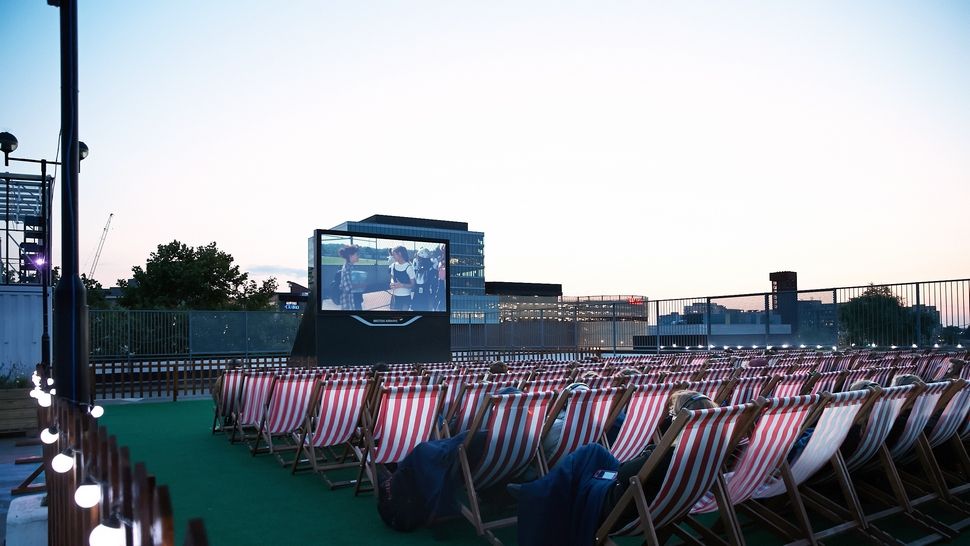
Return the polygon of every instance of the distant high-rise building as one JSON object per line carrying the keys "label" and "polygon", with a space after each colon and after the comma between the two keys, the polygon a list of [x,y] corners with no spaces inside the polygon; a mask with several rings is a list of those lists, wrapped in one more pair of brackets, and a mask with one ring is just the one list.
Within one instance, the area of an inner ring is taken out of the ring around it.
{"label": "distant high-rise building", "polygon": [[782,323],[791,325],[792,333],[797,333],[798,327],[798,313],[797,272],[791,271],[770,272],[769,278],[772,283],[772,289],[771,304],[772,312],[776,313],[781,317]]}

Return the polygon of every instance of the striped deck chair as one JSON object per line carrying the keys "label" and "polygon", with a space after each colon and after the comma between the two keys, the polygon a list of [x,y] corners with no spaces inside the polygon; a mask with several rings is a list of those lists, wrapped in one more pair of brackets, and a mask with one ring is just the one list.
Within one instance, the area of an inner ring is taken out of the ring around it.
{"label": "striped deck chair", "polygon": [[607,421],[611,415],[611,408],[620,390],[619,388],[608,388],[579,391],[567,391],[560,395],[545,425],[542,435],[543,441],[549,433],[561,409],[565,406],[565,417],[562,424],[561,435],[558,443],[551,453],[545,453],[540,446],[540,463],[545,472],[552,468],[560,459],[587,444],[605,441],[604,435],[611,423]]}
{"label": "striped deck chair", "polygon": [[430,439],[439,437],[436,420],[440,413],[443,389],[440,385],[424,386],[387,387],[381,388],[379,401],[374,412],[365,407],[362,414],[363,452],[357,451],[360,463],[357,481],[355,488],[355,495],[361,494],[365,472],[371,484],[377,484],[377,465],[400,462],[419,444]]}
{"label": "striped deck chair", "polygon": [[715,381],[700,381],[690,382],[679,385],[674,384],[675,387],[696,391],[706,396],[720,406],[728,394],[728,390],[734,381],[713,380]]}
{"label": "striped deck chair", "polygon": [[591,389],[601,389],[608,388],[614,385],[614,378],[607,376],[581,379],[577,379],[577,381],[584,383]]}
{"label": "striped deck chair", "polygon": [[634,385],[657,384],[661,382],[664,373],[660,372],[655,372],[651,373],[647,373],[625,376],[621,376],[621,383],[617,386],[630,386]]}
{"label": "striped deck chair", "polygon": [[215,394],[214,399],[215,405],[214,418],[212,426],[212,434],[218,432],[224,432],[229,422],[229,418],[235,409],[235,405],[238,401],[239,395],[243,381],[244,376],[247,371],[246,369],[228,369],[223,372],[222,381],[219,390]]}
{"label": "striped deck chair", "polygon": [[771,392],[772,397],[782,398],[801,395],[806,388],[807,384],[814,377],[806,373],[804,374],[796,374],[781,376],[777,379]]}
{"label": "striped deck chair", "polygon": [[647,446],[653,441],[657,427],[666,415],[668,402],[671,394],[677,389],[674,384],[658,384],[656,385],[638,385],[629,387],[621,400],[614,405],[614,415],[608,421],[615,421],[621,410],[626,408],[626,415],[615,440],[609,447],[612,454],[622,463],[626,462],[640,455]]}
{"label": "striped deck chair", "polygon": [[[741,436],[747,433],[760,406],[756,403],[744,405],[692,411],[683,408],[636,476],[631,479],[619,501],[601,524],[595,535],[595,545],[615,544],[611,536],[641,535],[646,543],[652,546],[662,544],[657,535],[667,537],[693,506],[714,487],[719,497],[723,495],[723,479],[720,472],[722,465],[737,444]],[[647,497],[642,484],[655,472],[665,472],[662,484],[652,499]],[[621,520],[632,502],[636,507],[638,516],[631,521]],[[669,465],[665,470],[658,467],[669,455]]]}
{"label": "striped deck chair", "polygon": [[895,368],[889,367],[883,367],[881,368],[873,368],[868,370],[865,378],[875,382],[880,385],[889,386],[891,378],[897,371]]}
{"label": "striped deck chair", "polygon": [[553,379],[543,379],[524,381],[520,389],[525,392],[541,392],[546,391],[561,392],[570,382],[568,376],[567,378]]}
{"label": "striped deck chair", "polygon": [[[517,521],[516,517],[507,518],[488,522],[483,521],[478,498],[478,492],[488,487],[506,482],[518,476],[531,464],[536,462],[542,429],[550,407],[554,404],[557,394],[550,391],[503,395],[489,395],[480,408],[458,453],[460,465],[465,484],[469,506],[461,505],[461,512],[475,528],[479,536],[485,535],[492,544],[500,544],[493,534],[492,529],[514,525]],[[468,450],[477,432],[485,430],[484,448],[477,460],[470,460]]]}
{"label": "striped deck chair", "polygon": [[663,376],[663,383],[679,383],[693,380],[697,374],[696,370],[691,371],[680,371],[668,373]]}
{"label": "striped deck chair", "polygon": [[[280,452],[296,450],[297,443],[295,434],[304,422],[313,390],[321,374],[304,372],[280,375],[274,383],[268,399],[255,437],[250,449],[253,456],[261,452],[260,444],[262,440],[267,444],[266,451],[276,454],[281,463],[285,465]],[[277,440],[283,440],[283,446],[277,444]]]}
{"label": "striped deck chair", "polygon": [[858,445],[853,453],[847,455],[845,462],[848,471],[855,471],[870,461],[884,443],[895,421],[907,400],[914,394],[915,385],[908,385],[897,387],[891,387],[879,390],[880,394],[876,399],[870,411]]}
{"label": "striped deck chair", "polygon": [[[730,529],[741,529],[733,506],[749,500],[758,490],[780,467],[818,405],[819,394],[793,397],[768,399],[762,407],[746,446],[732,470],[724,475],[726,497],[720,501],[710,491],[692,507],[690,514],[701,514],[719,511]],[[704,537],[716,542],[719,538],[700,524],[692,524]],[[736,536],[731,536],[735,544],[742,543]]]}
{"label": "striped deck chair", "polygon": [[241,439],[246,440],[250,438],[247,434],[246,429],[251,429],[254,433],[261,421],[266,403],[277,377],[277,372],[259,372],[246,372],[239,393],[239,399],[235,405],[232,415],[232,426],[229,441],[235,444],[237,433],[241,434]]}
{"label": "striped deck chair", "polygon": [[[321,475],[331,489],[345,485],[351,485],[353,481],[339,482],[332,482],[327,475],[327,471],[357,466],[361,463],[350,443],[358,436],[362,412],[368,394],[373,385],[373,380],[365,379],[352,379],[348,380],[330,380],[317,382],[304,423],[301,436],[293,463],[291,473],[310,468]],[[343,446],[343,453],[339,455],[333,450]],[[307,452],[306,460],[300,459],[304,448]]]}
{"label": "striped deck chair", "polygon": [[[970,410],[970,383],[956,379],[941,397],[937,407],[939,415],[937,421],[918,443],[917,456],[929,481],[901,472],[908,481],[917,484],[924,490],[935,491],[935,494],[931,493],[912,500],[913,505],[921,504],[929,500],[940,499],[951,504],[956,504],[961,511],[968,512],[966,504],[955,496],[970,489],[965,477],[970,477],[970,460],[965,447],[958,437],[958,429],[967,417]],[[948,460],[936,457],[933,450],[948,442],[952,443],[950,452],[944,455],[956,454],[956,464],[962,469],[963,477],[954,473],[946,474],[940,464],[940,460]],[[951,489],[946,481],[948,477],[954,482],[960,485]]]}
{"label": "striped deck chair", "polygon": [[521,381],[515,380],[509,381],[484,381],[472,383],[463,383],[456,398],[451,407],[450,411],[446,416],[445,422],[447,427],[447,432],[451,435],[457,434],[468,429],[481,403],[486,395],[494,393],[506,387],[519,387]]}
{"label": "striped deck chair", "polygon": [[733,378],[738,369],[732,368],[713,368],[707,370],[697,378],[700,380],[727,380]]}
{"label": "striped deck chair", "polygon": [[[814,426],[814,430],[803,450],[791,464],[782,460],[780,473],[772,475],[758,487],[749,502],[739,506],[743,511],[770,529],[782,532],[787,539],[792,540],[800,536],[813,545],[822,535],[831,532],[815,533],[806,510],[806,505],[812,508],[822,507],[823,511],[829,510],[833,500],[814,492],[803,484],[819,472],[826,464],[830,464],[841,485],[847,510],[865,532],[869,527],[861,516],[861,505],[849,478],[845,471],[839,448],[845,439],[858,415],[866,410],[875,398],[871,391],[862,390],[833,394],[823,394],[818,406],[823,410]],[[773,498],[783,494],[788,494],[791,511],[795,517],[797,526],[793,525],[787,518],[778,516],[776,511],[761,504],[758,500]]]}
{"label": "striped deck chair", "polygon": [[726,399],[722,404],[730,406],[742,404],[750,402],[758,398],[769,384],[772,378],[766,376],[764,377],[743,377],[732,382],[729,386],[730,392]]}
{"label": "striped deck chair", "polygon": [[850,383],[846,383],[842,381],[844,372],[834,371],[832,372],[823,372],[817,375],[815,380],[810,383],[810,394],[816,394],[826,392],[833,393],[841,390],[842,385],[850,386]]}
{"label": "striped deck chair", "polygon": [[[910,414],[899,437],[890,446],[884,442],[878,446],[879,462],[892,493],[888,494],[875,486],[871,480],[858,481],[856,489],[868,498],[890,507],[874,513],[863,514],[866,521],[872,521],[899,514],[928,531],[945,539],[952,539],[959,535],[958,531],[915,509],[914,504],[907,493],[901,474],[894,461],[908,454],[915,444],[919,441],[925,442],[924,430],[927,422],[944,393],[951,385],[948,381],[921,386],[911,385],[886,389],[887,393],[895,389],[910,388],[909,399],[901,407],[912,403]],[[932,478],[933,468],[925,468]],[[849,460],[850,469],[859,467],[851,466],[854,461]],[[921,481],[910,479],[910,483]]]}

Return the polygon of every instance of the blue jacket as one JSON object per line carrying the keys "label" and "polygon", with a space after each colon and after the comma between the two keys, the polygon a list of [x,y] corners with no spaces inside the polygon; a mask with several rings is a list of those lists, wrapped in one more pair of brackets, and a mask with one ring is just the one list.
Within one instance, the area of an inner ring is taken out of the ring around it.
{"label": "blue jacket", "polygon": [[611,480],[596,479],[592,476],[599,470],[618,470],[621,464],[600,444],[590,444],[565,457],[543,478],[522,485],[518,501],[518,545],[523,546],[587,546],[592,544],[596,531],[600,524],[602,507],[607,494],[615,482]]}

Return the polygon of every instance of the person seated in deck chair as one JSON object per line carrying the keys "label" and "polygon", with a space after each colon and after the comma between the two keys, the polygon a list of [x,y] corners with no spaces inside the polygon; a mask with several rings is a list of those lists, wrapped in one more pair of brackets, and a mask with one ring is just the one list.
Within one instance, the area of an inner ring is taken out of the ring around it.
{"label": "person seated in deck chair", "polygon": [[[589,444],[564,457],[546,476],[525,484],[510,484],[507,489],[518,498],[518,541],[521,546],[584,546],[592,543],[596,530],[620,500],[631,478],[637,474],[655,447],[650,445],[637,457],[621,465],[601,444]],[[717,408],[716,404],[706,396],[695,391],[681,390],[672,394],[668,403],[668,423],[681,409],[696,410]],[[648,502],[658,493],[670,461],[672,450],[644,485]],[[609,480],[593,477],[600,470],[617,472],[616,479]],[[625,512],[620,524],[624,524],[637,516],[635,504],[631,503],[629,513]]]}
{"label": "person seated in deck chair", "polygon": [[[886,445],[890,447],[894,445],[905,429],[906,424],[911,414],[912,406],[907,404],[900,412],[895,421],[889,434],[886,438]],[[919,376],[912,374],[902,374],[894,377],[891,383],[892,387],[911,385],[926,385]],[[932,416],[927,424],[930,428],[936,421],[936,416]]]}
{"label": "person seated in deck chair", "polygon": [[964,359],[952,358],[949,360],[950,366],[948,372],[944,375],[943,380],[952,380],[961,378],[963,370],[967,363]]}
{"label": "person seated in deck chair", "polygon": [[[431,523],[436,519],[456,515],[460,512],[455,498],[462,486],[462,479],[458,463],[458,450],[469,432],[465,431],[451,438],[427,441],[417,445],[408,456],[399,463],[393,473],[379,467],[377,480],[378,512],[386,525],[398,531],[410,531]],[[469,456],[473,460],[480,458],[485,449],[486,430],[479,430],[468,449]],[[496,392],[497,395],[518,394],[522,391],[514,387],[504,387]],[[482,498],[492,498],[487,493]],[[483,421],[489,420],[487,413]]]}
{"label": "person seated in deck chair", "polygon": [[484,380],[489,381],[494,381],[496,378],[496,376],[500,376],[508,373],[509,369],[508,365],[505,363],[500,361],[496,361],[491,364],[489,368],[488,373],[485,375]]}
{"label": "person seated in deck chair", "polygon": [[[855,422],[850,428],[840,448],[843,455],[848,456],[855,452],[861,438],[863,423]],[[861,390],[867,389],[872,390],[880,388],[879,384],[870,380],[860,380],[851,384],[847,387],[843,388],[843,392]],[[795,458],[789,453],[789,462]],[[801,438],[796,442],[796,446],[801,442]]]}

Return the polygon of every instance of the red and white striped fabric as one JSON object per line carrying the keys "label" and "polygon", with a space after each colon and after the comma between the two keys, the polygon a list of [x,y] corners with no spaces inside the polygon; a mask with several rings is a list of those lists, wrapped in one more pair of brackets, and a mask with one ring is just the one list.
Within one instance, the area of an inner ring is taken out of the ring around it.
{"label": "red and white striped fabric", "polygon": [[958,428],[967,418],[970,407],[970,383],[964,383],[960,390],[955,393],[944,408],[939,418],[932,429],[927,436],[929,442],[932,447],[936,447],[948,440],[956,433]]}
{"label": "red and white striped fabric", "polygon": [[530,380],[530,381],[553,380],[568,380],[573,372],[567,369],[562,370],[544,370],[539,372],[535,372]]}
{"label": "red and white striped fabric", "polygon": [[888,446],[893,457],[898,458],[908,453],[923,432],[944,391],[950,386],[950,382],[929,383],[924,390],[917,395],[904,426],[903,432],[892,446]]}
{"label": "red and white striped fabric", "polygon": [[458,398],[463,383],[469,381],[466,377],[460,374],[451,373],[439,377],[437,381],[432,381],[428,384],[439,384],[444,387],[442,413],[444,415],[448,415],[452,406]]}
{"label": "red and white striped fabric", "polygon": [[884,388],[878,398],[871,408],[869,417],[860,439],[859,444],[853,453],[846,458],[846,466],[849,471],[855,470],[866,464],[884,443],[906,400],[916,386],[912,385]]}
{"label": "red and white striped fabric", "polygon": [[379,464],[398,462],[405,458],[417,444],[429,440],[433,432],[443,388],[438,386],[414,386],[382,388],[378,412],[372,436],[377,444],[372,462]]}
{"label": "red and white striped fabric", "polygon": [[549,468],[553,467],[562,457],[571,453],[582,446],[599,441],[605,430],[606,421],[610,414],[613,402],[619,389],[614,388],[579,391],[571,391],[563,395],[568,397],[565,410],[566,414],[562,424],[562,434],[558,444],[551,454],[547,455],[547,463]]}
{"label": "red and white striped fabric", "polygon": [[737,380],[732,389],[727,402],[729,406],[742,404],[750,402],[756,399],[760,396],[762,391],[770,380],[770,377],[746,377]]}
{"label": "red and white striped fabric", "polygon": [[490,395],[485,403],[491,405],[491,410],[488,414],[487,423],[482,423],[482,428],[486,430],[485,447],[480,460],[473,467],[472,476],[476,489],[481,489],[517,476],[536,456],[543,426],[549,409],[557,394],[550,391],[507,395]]}
{"label": "red and white striped fabric", "polygon": [[368,378],[368,372],[365,370],[359,370],[357,371],[348,371],[332,372],[327,376],[326,380],[362,380]]}
{"label": "red and white striped fabric", "polygon": [[610,450],[614,457],[622,463],[637,457],[650,443],[657,426],[666,415],[668,401],[676,385],[668,384],[657,385],[641,385],[632,387],[632,393],[626,408],[626,416]]}
{"label": "red and white striped fabric", "polygon": [[[691,411],[678,418],[687,419],[673,449],[670,462],[657,495],[650,503],[649,510],[655,528],[659,528],[684,516],[694,504],[710,490],[728,453],[728,449],[739,417],[748,406],[743,405]],[[643,533],[639,516],[614,533],[618,535],[634,535]]]}
{"label": "red and white striped fabric", "polygon": [[[790,467],[796,485],[803,483],[814,475],[833,457],[847,436],[855,418],[871,391],[863,390],[834,394],[823,411],[806,446]],[[787,491],[784,480],[779,475],[773,475],[754,493],[753,498],[767,498],[782,494]]]}
{"label": "red and white striped fabric", "polygon": [[611,387],[614,382],[614,377],[604,377],[590,377],[577,379],[577,381],[587,385],[591,389],[602,389]]}
{"label": "red and white striped fabric", "polygon": [[711,381],[703,381],[689,382],[683,387],[686,389],[695,391],[706,396],[716,403],[717,403],[716,397],[726,381],[718,380]]}
{"label": "red and white striped fabric", "polygon": [[463,384],[461,391],[456,402],[455,417],[455,429],[450,432],[456,434],[467,430],[486,395],[493,394],[504,387],[518,387],[521,382],[517,380],[510,381],[489,381]]}
{"label": "red and white striped fabric", "polygon": [[319,377],[314,374],[296,374],[294,375],[278,377],[273,386],[272,394],[267,405],[264,420],[263,433],[271,436],[293,432],[298,429],[303,422],[306,414],[313,388]]}
{"label": "red and white striped fabric", "polygon": [[241,369],[225,370],[219,396],[219,406],[217,409],[219,417],[225,417],[229,415],[234,411],[239,398],[246,371]]}
{"label": "red and white striped fabric", "polygon": [[791,375],[782,376],[775,384],[773,392],[769,395],[778,398],[782,398],[796,396],[800,395],[805,385],[811,376],[807,374],[795,374]]}
{"label": "red and white striped fabric", "polygon": [[[836,385],[842,372],[834,371],[832,372],[826,372],[820,373],[818,379],[813,384],[811,390],[811,394],[816,394],[824,392],[831,393],[835,391]],[[847,386],[850,383],[846,383]]]}
{"label": "red and white striped fabric", "polygon": [[651,373],[637,374],[634,375],[622,376],[622,385],[626,386],[630,386],[652,384],[656,384],[660,383],[664,373],[660,372],[655,372]]}
{"label": "red and white striped fabric", "polygon": [[709,369],[704,373],[703,378],[705,380],[724,380],[728,379],[735,373],[736,369],[734,368],[712,368],[714,369]]}
{"label": "red and white striped fabric", "polygon": [[259,424],[262,417],[267,400],[277,376],[276,372],[250,372],[245,375],[238,406],[240,414],[236,420],[238,425],[250,425],[255,426]]}
{"label": "red and white striped fabric", "polygon": [[385,376],[381,378],[380,387],[393,387],[416,386],[426,385],[428,380],[427,376],[401,375],[394,375],[390,376]]}
{"label": "red and white striped fabric", "polygon": [[340,445],[350,440],[358,425],[362,408],[366,397],[369,383],[368,379],[352,379],[348,380],[338,380],[322,381],[318,383],[318,392],[319,402],[313,431],[309,438],[308,442],[315,447],[324,447]]}
{"label": "red and white striped fabric", "polygon": [[560,379],[543,379],[523,382],[522,389],[525,392],[536,392],[549,391],[558,392],[564,389],[569,383],[569,378],[562,378]]}
{"label": "red and white striped fabric", "polygon": [[[727,497],[732,504],[738,504],[748,500],[781,464],[793,445],[811,411],[819,401],[819,394],[793,397],[769,399],[762,410],[754,430],[745,449],[732,472],[725,474]],[[707,513],[717,510],[717,503],[713,493],[709,492],[692,508],[691,513]]]}
{"label": "red and white striped fabric", "polygon": [[664,383],[676,383],[690,381],[697,373],[697,371],[680,371],[669,373],[664,375],[663,380]]}
{"label": "red and white striped fabric", "polygon": [[865,378],[866,379],[873,381],[882,386],[886,386],[890,384],[890,377],[895,374],[897,370],[895,368],[888,367],[869,369]]}

